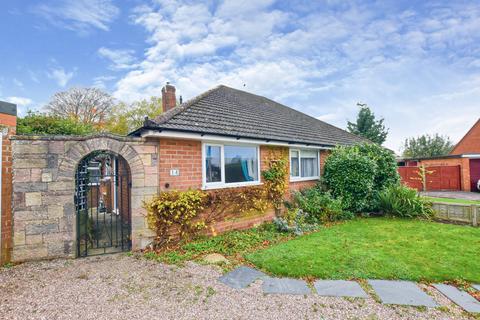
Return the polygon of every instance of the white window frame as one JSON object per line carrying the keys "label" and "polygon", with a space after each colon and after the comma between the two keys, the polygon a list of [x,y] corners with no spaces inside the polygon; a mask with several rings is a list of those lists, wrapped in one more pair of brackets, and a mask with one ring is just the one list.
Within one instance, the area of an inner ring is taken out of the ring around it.
{"label": "white window frame", "polygon": [[[301,177],[301,156],[302,150],[307,151],[305,150],[311,151],[311,149],[291,148],[290,149],[289,156],[290,180],[291,182],[304,181],[319,180],[320,178],[320,171],[321,167],[320,166],[320,150],[316,148],[317,155],[318,167],[318,171],[319,175],[310,177]],[[298,152],[299,162],[298,160],[299,172],[299,176],[292,176],[291,173],[291,164],[292,152]]]}
{"label": "white window frame", "polygon": [[[256,144],[234,143],[229,143],[210,142],[202,142],[202,189],[206,190],[211,189],[230,188],[239,187],[260,185],[262,184],[260,180],[261,170],[260,145]],[[253,181],[242,182],[228,183],[225,182],[225,164],[224,149],[225,145],[230,146],[237,146],[252,147],[256,148],[257,156],[257,166],[258,170],[257,175],[257,180]],[[211,182],[207,183],[206,178],[206,146],[211,146],[220,147],[220,155],[221,177],[221,181],[217,182]]]}

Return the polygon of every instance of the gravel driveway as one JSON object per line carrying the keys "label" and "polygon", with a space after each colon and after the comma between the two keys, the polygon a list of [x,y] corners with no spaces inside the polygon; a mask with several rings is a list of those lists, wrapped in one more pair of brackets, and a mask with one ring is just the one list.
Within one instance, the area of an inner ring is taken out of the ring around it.
{"label": "gravel driveway", "polygon": [[236,290],[228,288],[217,281],[222,272],[216,267],[199,265],[192,263],[180,268],[118,254],[113,255],[72,260],[57,260],[22,264],[9,269],[0,269],[0,319],[83,319],[267,319],[464,319],[472,319],[457,307],[433,290],[427,288],[439,303],[446,306],[439,309],[428,309],[382,305],[371,298],[361,299],[328,298],[315,295],[297,296],[263,295],[259,282],[244,290]]}

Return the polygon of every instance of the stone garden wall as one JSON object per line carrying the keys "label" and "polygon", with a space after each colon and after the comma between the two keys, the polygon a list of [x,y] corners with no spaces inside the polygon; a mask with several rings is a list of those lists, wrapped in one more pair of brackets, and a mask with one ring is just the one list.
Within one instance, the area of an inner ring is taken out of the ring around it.
{"label": "stone garden wall", "polygon": [[149,243],[153,234],[147,227],[142,202],[158,193],[158,141],[139,138],[121,137],[106,134],[86,137],[56,136],[45,137],[33,136],[12,136],[13,165],[13,262],[59,257],[76,257],[76,221],[74,200],[75,184],[75,176],[77,165],[82,158],[96,150],[104,150],[113,152],[123,157],[130,166],[132,188],[131,186],[132,249],[142,248]]}

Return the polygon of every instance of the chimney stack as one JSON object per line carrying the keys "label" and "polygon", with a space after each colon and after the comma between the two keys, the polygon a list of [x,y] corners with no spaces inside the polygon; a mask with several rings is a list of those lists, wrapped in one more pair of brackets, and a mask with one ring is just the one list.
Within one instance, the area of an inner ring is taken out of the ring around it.
{"label": "chimney stack", "polygon": [[175,91],[176,91],[175,87],[168,82],[167,82],[165,86],[162,89],[162,106],[163,112],[166,112],[172,109],[176,106],[176,96]]}

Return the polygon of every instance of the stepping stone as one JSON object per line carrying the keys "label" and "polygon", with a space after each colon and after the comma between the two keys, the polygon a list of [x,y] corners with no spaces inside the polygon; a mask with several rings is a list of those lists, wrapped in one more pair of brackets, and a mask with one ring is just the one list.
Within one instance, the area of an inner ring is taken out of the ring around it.
{"label": "stepping stone", "polygon": [[473,313],[480,313],[480,302],[468,294],[467,292],[461,291],[455,287],[450,285],[440,284],[434,284],[433,286],[437,289],[444,295],[465,310],[465,311]]}
{"label": "stepping stone", "polygon": [[264,293],[271,294],[292,294],[297,295],[312,294],[310,289],[305,281],[301,280],[286,278],[271,278],[269,277],[264,279],[262,288]]}
{"label": "stepping stone", "polygon": [[334,280],[318,280],[314,282],[314,286],[318,294],[322,296],[346,297],[367,298],[368,296],[367,294],[358,283],[354,281]]}
{"label": "stepping stone", "polygon": [[258,279],[266,276],[264,273],[252,268],[244,266],[241,266],[226,274],[219,278],[219,281],[232,288],[239,289],[245,288]]}
{"label": "stepping stone", "polygon": [[383,303],[386,304],[407,305],[414,306],[437,307],[438,305],[433,299],[419,288],[415,283],[408,281],[370,280],[369,280],[368,282],[372,287]]}
{"label": "stepping stone", "polygon": [[480,284],[474,284],[476,285],[472,285],[472,287],[479,291],[480,291]]}

